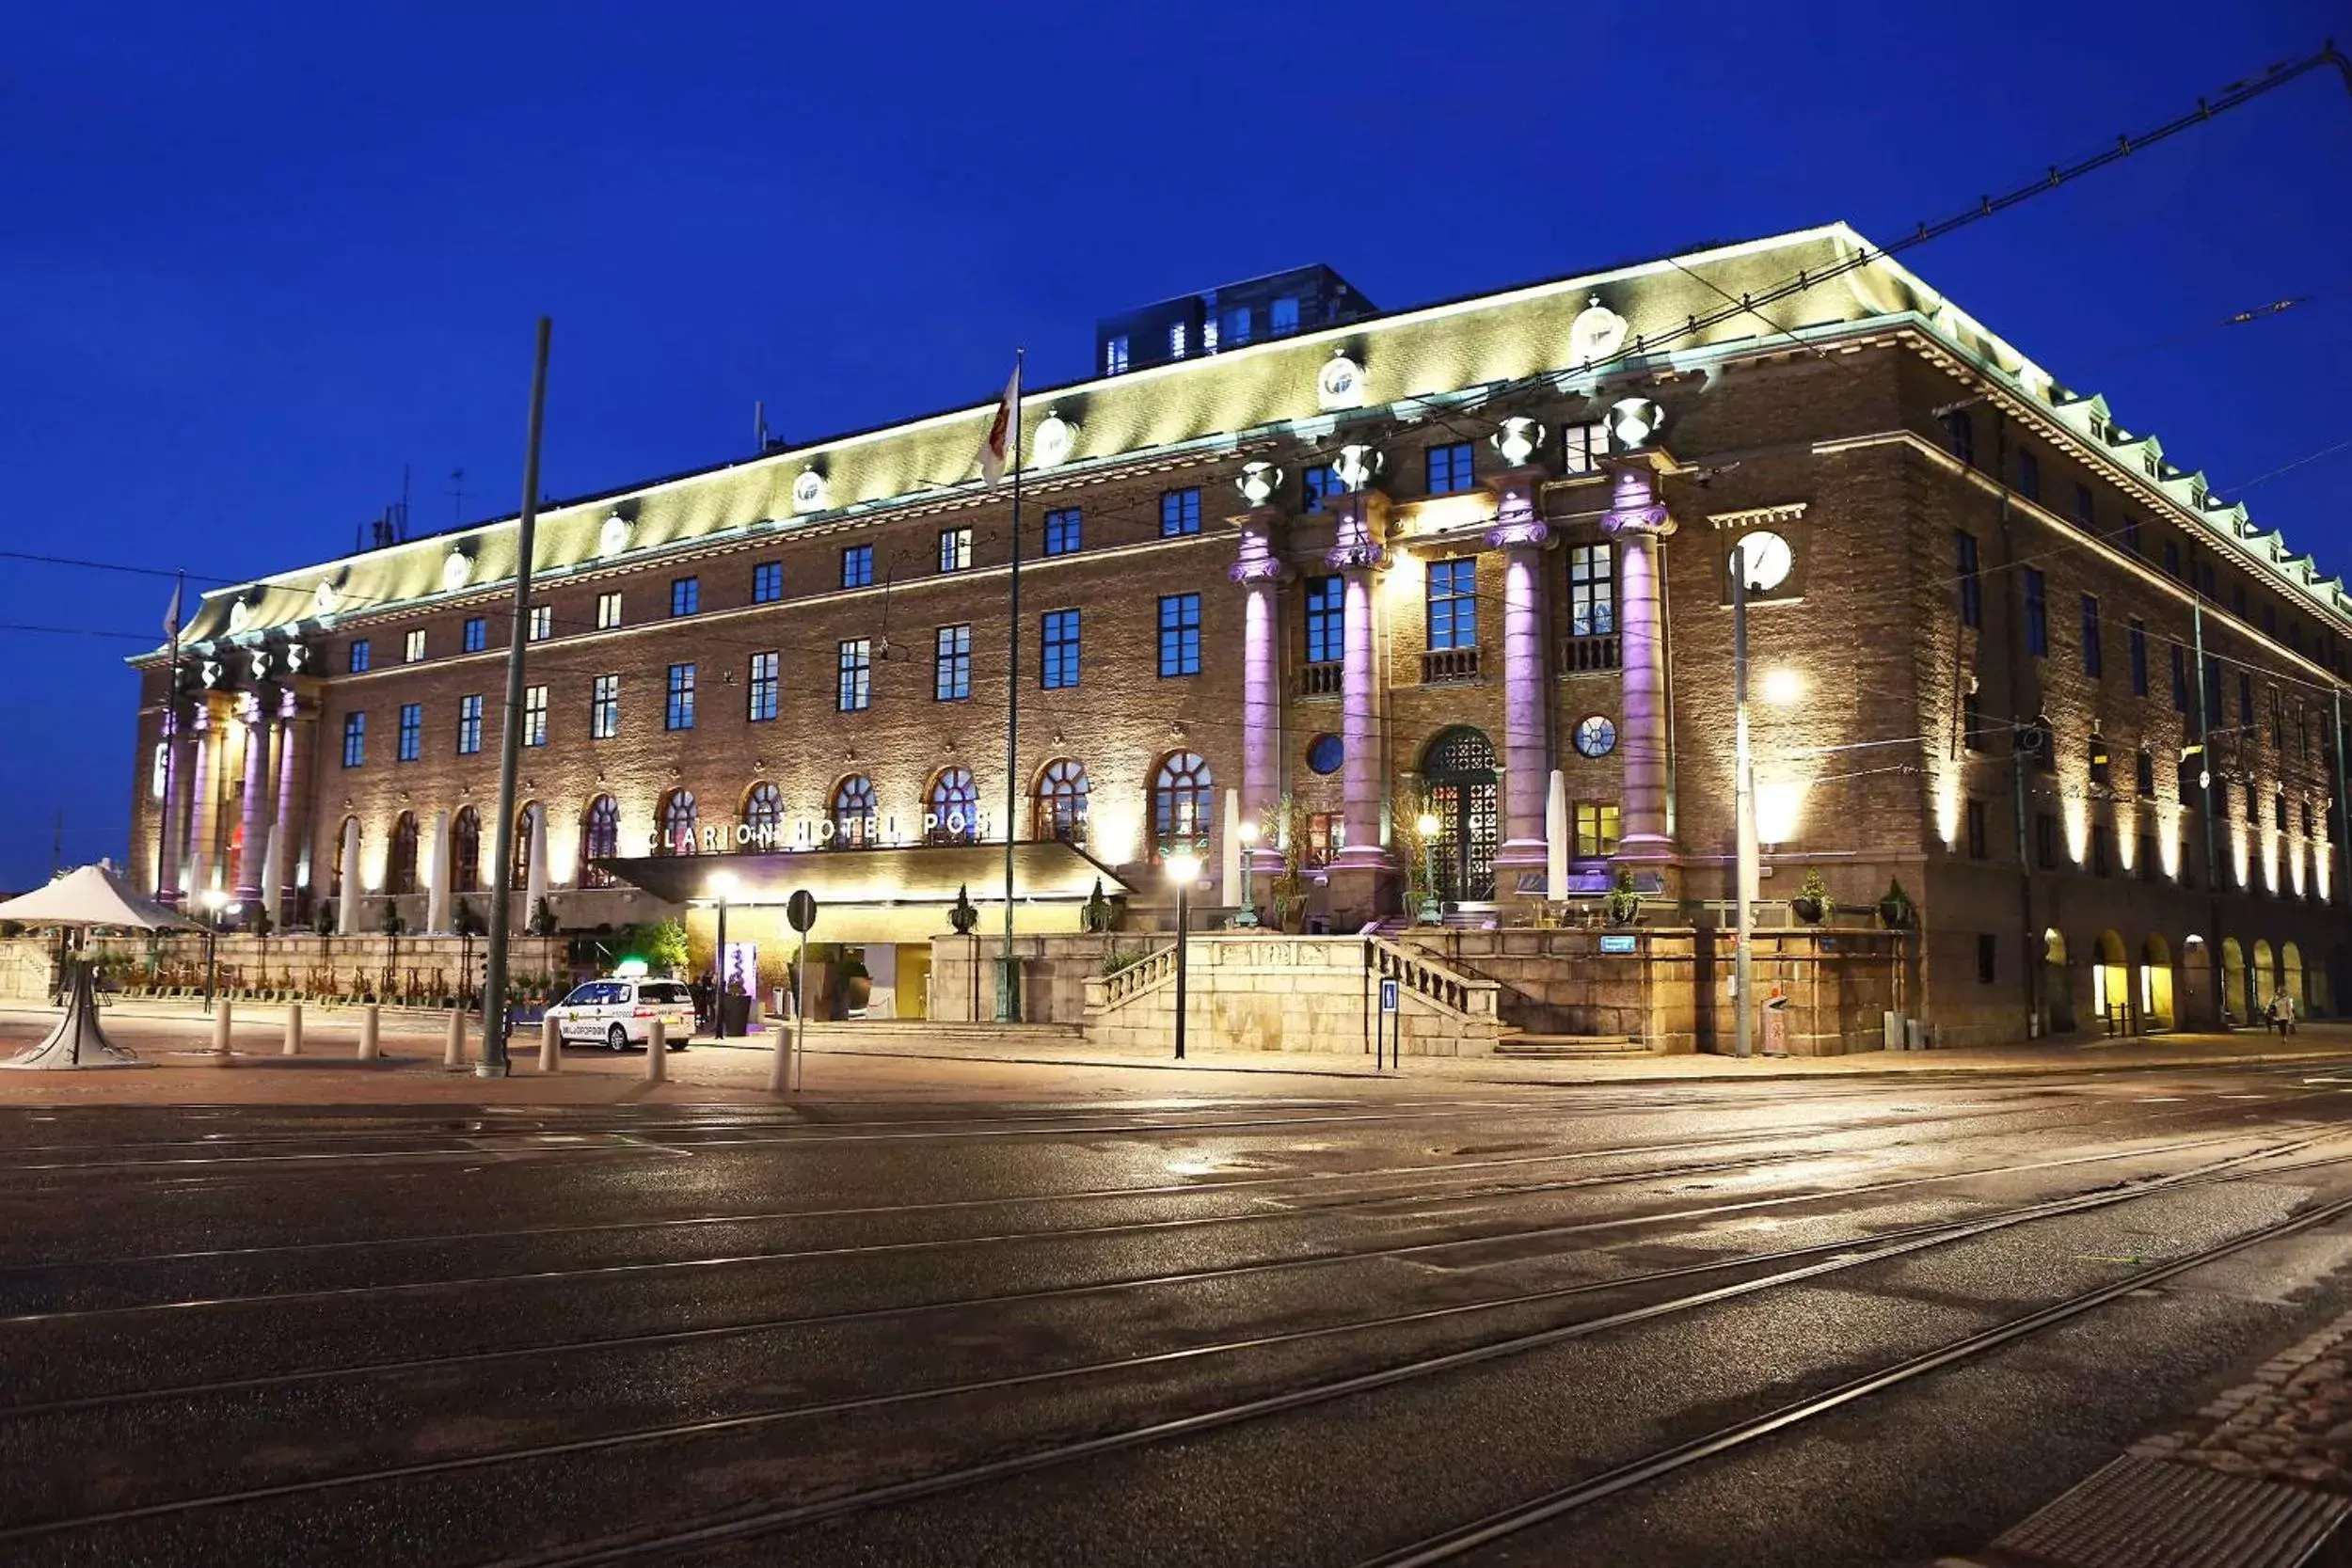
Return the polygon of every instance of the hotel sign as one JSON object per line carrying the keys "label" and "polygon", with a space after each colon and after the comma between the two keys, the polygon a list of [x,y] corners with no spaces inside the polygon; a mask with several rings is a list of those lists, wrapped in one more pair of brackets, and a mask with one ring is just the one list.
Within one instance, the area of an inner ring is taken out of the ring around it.
{"label": "hotel sign", "polygon": [[[907,844],[896,815],[869,814],[837,818],[831,816],[795,818],[787,823],[705,825],[698,831],[670,836],[658,828],[646,835],[646,847],[655,854],[717,854],[736,850],[784,852],[845,846],[865,847]],[[992,820],[984,811],[958,809],[944,814],[925,811],[920,817],[919,839],[926,841],[942,831],[960,842],[977,842],[988,838]]]}

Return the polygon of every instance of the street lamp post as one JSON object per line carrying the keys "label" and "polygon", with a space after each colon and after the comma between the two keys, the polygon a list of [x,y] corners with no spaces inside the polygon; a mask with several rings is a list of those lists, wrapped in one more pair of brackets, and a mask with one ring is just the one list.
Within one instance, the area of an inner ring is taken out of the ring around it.
{"label": "street lamp post", "polygon": [[1737,900],[1734,976],[1735,997],[1735,1056],[1745,1059],[1751,1055],[1753,1028],[1752,971],[1753,906],[1760,892],[1759,859],[1750,730],[1747,633],[1748,551],[1736,546],[1730,553],[1734,643],[1736,850],[1735,896]]}
{"label": "street lamp post", "polygon": [[731,871],[722,870],[713,874],[709,884],[716,899],[715,974],[713,1032],[714,1037],[722,1040],[726,1037],[726,1009],[729,996],[727,966],[726,922],[729,896],[739,885],[737,877]]}
{"label": "street lamp post", "polygon": [[1416,826],[1422,839],[1423,853],[1424,894],[1416,914],[1416,920],[1419,924],[1442,926],[1444,917],[1436,878],[1436,840],[1441,826],[1438,816],[1425,811],[1418,816]]}
{"label": "street lamp post", "polygon": [[207,974],[203,1008],[207,1017],[213,1013],[217,988],[216,940],[220,922],[224,917],[234,918],[242,908],[241,904],[228,901],[222,889],[206,889],[199,900],[206,912],[206,963]]}
{"label": "street lamp post", "polygon": [[1252,863],[1259,835],[1258,824],[1245,820],[1238,827],[1237,834],[1241,847],[1241,906],[1232,922],[1235,927],[1244,928],[1256,927],[1260,923],[1254,905],[1252,891]]}
{"label": "street lamp post", "polygon": [[1168,856],[1165,868],[1177,892],[1177,914],[1174,1056],[1178,1061],[1185,1058],[1187,932],[1190,891],[1201,875],[1201,862],[1198,854],[1183,851]]}

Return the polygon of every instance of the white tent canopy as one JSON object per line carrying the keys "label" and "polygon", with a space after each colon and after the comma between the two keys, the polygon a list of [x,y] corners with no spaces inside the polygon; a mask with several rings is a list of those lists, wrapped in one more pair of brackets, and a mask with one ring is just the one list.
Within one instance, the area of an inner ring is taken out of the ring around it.
{"label": "white tent canopy", "polygon": [[104,863],[81,867],[42,888],[0,904],[0,920],[38,927],[98,927],[146,930],[194,930],[201,927],[135,892]]}

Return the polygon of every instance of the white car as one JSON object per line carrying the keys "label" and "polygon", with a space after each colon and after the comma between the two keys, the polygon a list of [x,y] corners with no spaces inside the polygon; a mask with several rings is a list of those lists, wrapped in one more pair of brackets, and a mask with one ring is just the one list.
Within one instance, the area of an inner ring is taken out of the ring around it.
{"label": "white car", "polygon": [[635,978],[607,978],[582,984],[546,1014],[558,1022],[559,1039],[565,1042],[601,1043],[613,1052],[649,1045],[653,1022],[661,1021],[670,1051],[685,1050],[696,1020],[691,994],[685,984],[673,980]]}

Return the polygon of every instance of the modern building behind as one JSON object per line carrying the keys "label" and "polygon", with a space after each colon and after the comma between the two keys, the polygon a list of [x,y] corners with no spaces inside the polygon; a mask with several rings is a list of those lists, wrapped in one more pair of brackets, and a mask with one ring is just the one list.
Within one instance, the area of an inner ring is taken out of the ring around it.
{"label": "modern building behind", "polygon": [[[2073,390],[1847,228],[1836,226],[1380,315],[1327,268],[1302,269],[1104,321],[1095,379],[1028,395],[1020,622],[1008,641],[1010,495],[974,477],[988,406],[967,406],[555,507],[539,519],[516,888],[540,879],[566,928],[639,919],[693,893],[719,851],[754,904],[820,877],[842,941],[918,966],[955,886],[1002,920],[989,842],[1023,840],[1021,930],[1071,930],[1096,877],[1152,904],[1169,847],[1204,850],[1220,901],[1238,902],[1236,821],[1293,821],[1317,879],[1306,917],[1345,931],[1401,912],[1400,806],[1438,815],[1438,878],[1457,922],[1549,920],[1551,838],[1565,839],[1574,909],[1630,872],[1661,924],[1727,925],[1735,843],[1729,560],[1749,556],[1759,816],[1772,912],[1817,869],[1840,905],[1867,909],[1899,879],[1920,916],[1906,984],[1945,1042],[2244,1017],[2280,986],[2324,1010],[2346,991],[2341,722],[2352,611],[2343,583],[2088,394]],[[216,884],[294,921],[328,900],[350,929],[375,930],[388,902],[421,929],[487,885],[516,525],[510,518],[285,572],[205,597],[172,711],[163,652],[143,657],[134,869],[177,896]],[[1007,657],[1017,651],[1020,744],[1007,768]],[[1721,310],[1801,276],[1814,282],[1767,309]],[[1254,850],[1258,904],[1282,859],[1271,842]]]}

